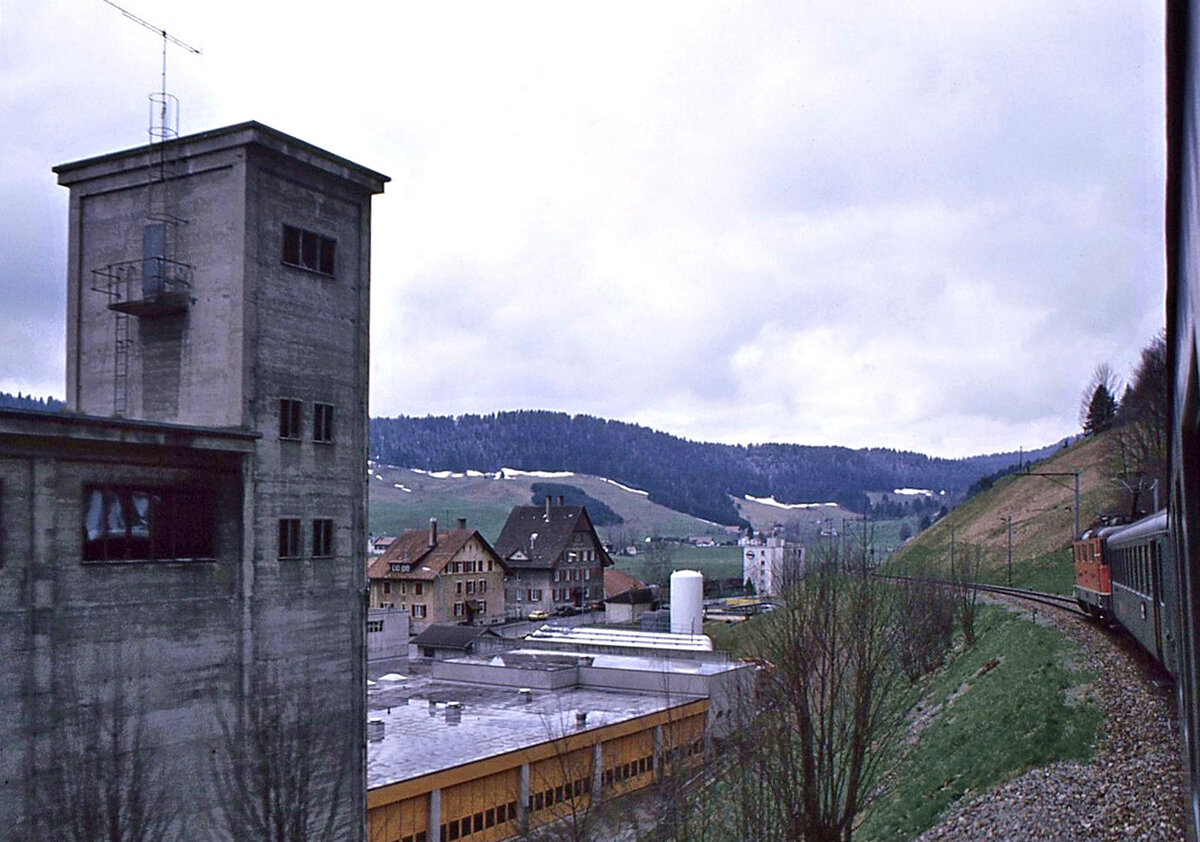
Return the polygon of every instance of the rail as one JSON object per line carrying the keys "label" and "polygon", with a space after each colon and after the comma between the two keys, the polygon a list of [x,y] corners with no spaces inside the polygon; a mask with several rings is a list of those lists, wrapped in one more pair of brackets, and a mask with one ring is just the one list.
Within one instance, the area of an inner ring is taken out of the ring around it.
{"label": "rail", "polygon": [[871,574],[882,579],[951,586],[968,587],[980,592],[1023,599],[1055,608],[1083,617],[1088,616],[1073,596],[1054,594],[1025,589],[976,582],[960,583],[949,580],[891,575]]}

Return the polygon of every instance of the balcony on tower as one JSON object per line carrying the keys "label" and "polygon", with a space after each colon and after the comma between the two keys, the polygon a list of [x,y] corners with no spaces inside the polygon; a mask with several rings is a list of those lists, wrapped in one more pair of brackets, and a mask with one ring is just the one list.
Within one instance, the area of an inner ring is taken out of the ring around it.
{"label": "balcony on tower", "polygon": [[166,227],[163,223],[147,224],[143,230],[142,258],[108,265],[92,270],[93,278],[92,289],[110,297],[108,309],[142,318],[163,316],[187,311],[192,301],[192,266],[168,256]]}

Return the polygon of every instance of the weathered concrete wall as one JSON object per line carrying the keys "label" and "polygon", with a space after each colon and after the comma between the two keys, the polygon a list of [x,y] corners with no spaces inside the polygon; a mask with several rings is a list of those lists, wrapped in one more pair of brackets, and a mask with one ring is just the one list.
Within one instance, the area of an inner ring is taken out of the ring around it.
{"label": "weathered concrete wall", "polygon": [[[30,457],[26,438],[0,439],[0,525],[5,555],[0,575],[0,644],[14,653],[20,679],[0,684],[0,736],[16,737],[0,751],[0,787],[25,787],[23,800],[0,797],[0,821],[9,809],[30,814],[37,770],[61,764],[62,751],[48,742],[57,714],[94,691],[137,697],[155,753],[172,757],[179,791],[197,790],[188,807],[213,824],[213,798],[206,797],[213,745],[224,738],[218,710],[235,729],[256,698],[304,699],[315,739],[327,742],[328,767],[346,769],[338,838],[361,839],[365,820],[365,553],[370,201],[386,178],[253,122],[184,138],[168,146],[133,150],[55,168],[61,184],[70,187],[67,400],[74,411],[109,417],[124,403],[125,426],[83,419]],[[214,524],[220,556],[215,562],[96,564],[82,562],[82,486],[88,483],[169,484],[210,479],[219,473],[220,506]],[[92,270],[141,260],[143,228],[154,220],[165,190],[171,194],[173,256],[192,266],[190,301],[184,312],[128,315],[127,377],[117,378],[116,317]],[[337,240],[334,272],[323,274],[283,263],[284,224]],[[138,420],[238,430],[244,440],[232,464],[199,431],[142,435]],[[299,518],[301,550],[298,559],[279,559],[279,518]],[[280,439],[279,399],[302,403],[302,432],[296,441]],[[333,405],[333,442],[313,441],[315,403]],[[328,557],[313,557],[314,519],[333,521],[333,547]],[[100,446],[104,424],[129,446]],[[164,150],[171,165],[156,169]]]}
{"label": "weathered concrete wall", "polygon": [[[368,611],[367,656],[368,660],[399,657],[407,657],[409,640],[409,619],[406,613],[397,609],[371,609]],[[377,623],[381,626],[377,629],[372,629],[372,625]]]}

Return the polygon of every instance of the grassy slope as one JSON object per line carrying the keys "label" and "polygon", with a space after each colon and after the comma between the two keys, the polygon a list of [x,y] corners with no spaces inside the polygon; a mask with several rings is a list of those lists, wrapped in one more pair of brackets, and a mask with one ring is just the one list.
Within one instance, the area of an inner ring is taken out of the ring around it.
{"label": "grassy slope", "polygon": [[[447,525],[453,525],[456,518],[467,517],[468,525],[479,529],[490,542],[496,540],[512,506],[532,503],[531,485],[542,480],[531,476],[499,481],[490,477],[466,477],[436,478],[401,468],[375,466],[370,484],[369,527],[372,534],[397,534],[405,529],[424,528],[432,516]],[[602,538],[620,546],[643,543],[646,537],[704,535],[729,539],[733,537],[722,527],[672,510],[650,501],[643,495],[628,491],[596,477],[575,475],[551,481],[573,485],[607,504],[626,520],[623,524],[598,529]],[[394,487],[398,483],[411,490],[407,492]]]}
{"label": "grassy slope", "polygon": [[[911,743],[895,758],[886,790],[865,816],[855,839],[871,842],[901,842],[934,825],[940,813],[960,799],[1001,784],[1027,770],[1060,759],[1089,758],[1099,733],[1100,715],[1082,691],[1095,676],[1077,669],[1076,647],[1063,636],[998,607],[984,607],[977,625],[978,640],[968,649],[959,642],[944,667],[912,688],[909,721]],[[971,500],[907,544],[888,566],[892,570],[944,572],[948,566],[951,528],[959,558],[966,543],[981,548],[982,578],[1003,581],[1006,563],[1006,516],[1013,517],[1014,584],[1069,593],[1072,573],[1069,550],[1072,527],[1073,484],[1071,479],[1014,475]],[[1104,477],[1106,439],[1102,437],[1079,444],[1036,466],[1035,471],[1081,472],[1082,525],[1116,505],[1116,492]],[[718,648],[745,655],[747,626],[705,626]]]}
{"label": "grassy slope", "polygon": [[[1101,715],[1092,704],[1074,701],[1096,676],[1073,667],[1074,645],[1060,634],[1022,619],[1002,608],[986,606],[977,624],[978,638],[972,648],[956,651],[945,667],[929,679],[909,717],[909,733],[918,738],[894,766],[886,794],[865,814],[865,821],[854,839],[869,842],[903,842],[933,825],[939,813],[963,797],[990,789],[1028,770],[1057,760],[1089,758],[1097,738]],[[913,723],[928,722],[922,730]]]}
{"label": "grassy slope", "polygon": [[[1003,582],[1007,576],[1006,517],[1013,518],[1013,584],[1069,594],[1073,574],[1070,555],[1073,527],[1073,478],[1014,475],[999,480],[993,488],[974,497],[909,542],[888,564],[889,571],[948,571],[952,530],[958,559],[966,546],[981,550],[981,580]],[[1103,475],[1109,438],[1104,436],[1085,441],[1059,453],[1034,467],[1033,471],[1081,472],[1081,525],[1086,527],[1098,513],[1112,510],[1117,501],[1116,489]]]}

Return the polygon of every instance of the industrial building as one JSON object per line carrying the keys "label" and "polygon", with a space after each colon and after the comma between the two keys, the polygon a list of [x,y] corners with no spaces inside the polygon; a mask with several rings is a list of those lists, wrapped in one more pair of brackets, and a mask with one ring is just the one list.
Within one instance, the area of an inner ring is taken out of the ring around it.
{"label": "industrial building", "polygon": [[[630,655],[542,648],[547,638],[527,639],[525,648],[485,657],[441,660],[433,663],[431,676],[379,682],[369,695],[368,836],[371,842],[443,842],[466,839],[488,842],[511,838],[545,823],[579,823],[609,800],[640,789],[701,761],[710,735],[725,732],[752,697],[753,667],[714,656],[704,661],[689,657],[662,634],[656,640],[623,638],[612,646]],[[603,647],[604,630],[583,630],[594,646]]]}
{"label": "industrial building", "polygon": [[[387,177],[253,121],[58,166],[58,182],[69,189],[66,413],[0,412],[0,638],[8,679],[0,688],[0,822],[16,838],[61,838],[61,824],[111,790],[166,831],[186,825],[190,838],[208,838],[225,827],[232,810],[252,838],[255,786],[249,768],[288,773],[287,764],[309,763],[313,782],[307,805],[351,841],[365,833],[365,620],[364,613],[369,269],[372,195],[382,192]],[[291,758],[257,753],[265,729],[299,752]]]}

